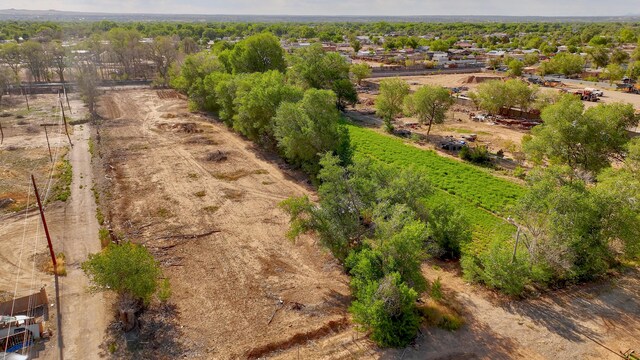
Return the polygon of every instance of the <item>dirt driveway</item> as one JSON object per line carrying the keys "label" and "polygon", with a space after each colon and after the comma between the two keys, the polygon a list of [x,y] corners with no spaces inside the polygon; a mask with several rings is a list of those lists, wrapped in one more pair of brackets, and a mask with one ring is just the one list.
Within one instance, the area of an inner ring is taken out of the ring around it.
{"label": "dirt driveway", "polygon": [[224,359],[262,356],[342,329],[347,322],[346,308],[349,301],[348,279],[342,274],[339,266],[309,237],[294,244],[284,236],[288,228],[288,216],[277,207],[279,202],[291,196],[310,193],[294,173],[283,170],[284,166],[220,124],[187,112],[186,102],[174,93],[139,90],[108,93],[102,100],[100,111],[104,119],[100,134],[99,150],[104,171],[100,176],[106,215],[115,236],[143,244],[151,250],[163,266],[164,274],[171,280],[173,301],[177,305],[182,336],[178,345],[193,358]]}

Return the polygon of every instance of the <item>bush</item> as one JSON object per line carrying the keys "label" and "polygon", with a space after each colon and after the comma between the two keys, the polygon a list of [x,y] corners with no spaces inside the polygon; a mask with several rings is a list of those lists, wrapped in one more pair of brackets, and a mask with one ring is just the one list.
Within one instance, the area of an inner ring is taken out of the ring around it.
{"label": "bush", "polygon": [[471,225],[464,215],[447,203],[437,204],[430,212],[427,222],[428,239],[427,248],[431,254],[437,257],[448,259],[455,259],[460,257],[461,245],[472,240]]}
{"label": "bush", "polygon": [[416,307],[417,293],[401,281],[399,273],[393,273],[388,275],[379,282],[375,281],[369,283],[362,291],[357,300],[353,302],[351,309],[355,320],[361,324],[366,329],[371,331],[371,339],[381,346],[386,347],[402,347],[408,345],[414,338],[419,326],[420,320]]}
{"label": "bush", "polygon": [[459,153],[460,158],[467,161],[478,164],[485,164],[490,162],[489,152],[486,146],[478,146],[474,147],[464,146]]}

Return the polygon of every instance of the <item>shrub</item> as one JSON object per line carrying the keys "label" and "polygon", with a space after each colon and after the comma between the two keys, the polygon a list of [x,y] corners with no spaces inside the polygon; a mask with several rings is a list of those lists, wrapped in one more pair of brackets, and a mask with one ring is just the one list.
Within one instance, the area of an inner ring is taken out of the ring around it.
{"label": "shrub", "polygon": [[361,292],[357,300],[353,302],[351,309],[355,320],[361,324],[366,329],[371,331],[371,339],[381,346],[386,347],[402,347],[408,345],[414,338],[419,326],[419,318],[416,307],[417,293],[401,281],[399,273],[393,273],[388,275],[380,281],[370,282]]}
{"label": "shrub", "polygon": [[428,239],[427,248],[432,255],[442,258],[451,259],[460,258],[461,244],[471,241],[472,237],[470,224],[466,217],[452,206],[446,203],[442,203],[437,205],[431,209],[427,222]]}
{"label": "shrub", "polygon": [[464,146],[459,153],[460,158],[464,160],[472,162],[478,164],[485,164],[490,162],[489,152],[486,146],[478,146],[474,147]]}

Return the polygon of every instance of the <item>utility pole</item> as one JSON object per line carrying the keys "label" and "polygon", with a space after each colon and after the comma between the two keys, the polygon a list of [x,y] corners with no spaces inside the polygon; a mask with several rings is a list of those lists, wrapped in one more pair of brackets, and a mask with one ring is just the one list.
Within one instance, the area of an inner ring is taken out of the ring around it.
{"label": "utility pole", "polygon": [[51,162],[53,162],[52,153],[48,136],[47,126],[57,126],[57,124],[42,124],[39,126],[43,126],[45,130],[45,134],[49,152]]}
{"label": "utility pole", "polygon": [[68,130],[66,117],[63,105],[62,100],[63,99],[59,98],[59,102],[62,110],[63,119],[65,128],[65,132],[68,138],[69,144],[70,142],[71,147],[73,147],[72,140],[71,142],[70,136]]}
{"label": "utility pole", "polygon": [[68,96],[66,91],[66,87],[63,83],[63,88],[64,96],[65,96],[69,111],[71,112],[72,111],[70,105]]}
{"label": "utility pole", "polygon": [[36,183],[32,173],[31,177],[34,188],[37,201],[41,218],[45,232],[45,233],[47,239],[51,257],[54,269],[54,274],[57,274],[57,263],[54,251],[52,245],[52,243],[48,229],[44,212]]}
{"label": "utility pole", "polygon": [[21,87],[21,90],[25,98],[27,106],[28,111],[30,111],[29,103],[27,93],[25,92],[23,87]]}

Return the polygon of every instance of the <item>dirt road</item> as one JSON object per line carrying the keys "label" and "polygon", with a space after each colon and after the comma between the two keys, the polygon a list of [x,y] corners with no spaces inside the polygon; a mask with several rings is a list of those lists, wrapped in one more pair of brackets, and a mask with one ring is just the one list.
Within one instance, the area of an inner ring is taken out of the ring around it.
{"label": "dirt road", "polygon": [[105,212],[116,235],[147,246],[163,266],[163,272],[170,280],[182,335],[180,339],[170,339],[172,348],[182,348],[190,357],[206,359],[226,359],[262,356],[341,329],[346,322],[346,308],[349,301],[348,280],[339,267],[311,238],[304,238],[294,244],[285,237],[289,219],[277,204],[290,196],[308,194],[308,190],[292,177],[297,174],[284,171],[273,157],[258,150],[251,143],[228,130],[224,125],[187,112],[185,100],[148,90],[110,93],[103,98],[100,111],[104,119],[99,147],[104,165],[106,183],[101,186],[107,206]]}
{"label": "dirt road", "polygon": [[65,359],[97,359],[103,339],[105,330],[111,318],[104,293],[92,294],[88,292],[88,279],[80,268],[80,264],[87,259],[89,254],[100,252],[101,246],[98,236],[98,223],[96,219],[96,207],[92,191],[93,177],[91,166],[91,156],[88,150],[88,142],[90,131],[88,126],[77,126],[72,140],[74,145],[67,156],[73,168],[72,195],[65,205],[62,227],[64,231],[56,245],[57,251],[65,254],[68,275],[60,278],[62,329],[59,333],[63,335],[64,353]]}

